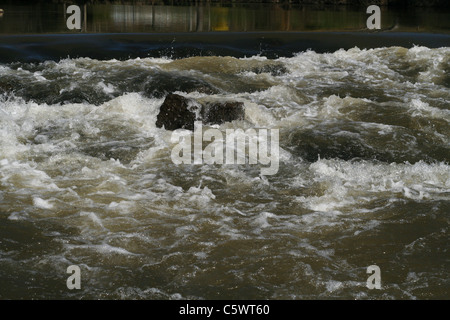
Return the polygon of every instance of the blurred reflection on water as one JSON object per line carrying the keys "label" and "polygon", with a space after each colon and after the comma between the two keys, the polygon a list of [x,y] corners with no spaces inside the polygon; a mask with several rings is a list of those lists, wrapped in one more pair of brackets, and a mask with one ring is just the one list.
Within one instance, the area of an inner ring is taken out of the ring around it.
{"label": "blurred reflection on water", "polygon": [[[181,6],[163,5],[131,5],[97,4],[82,6],[82,32],[107,32],[194,32],[217,31],[329,31],[333,30],[346,31],[356,31],[365,29],[367,16],[365,7],[331,6],[314,7],[308,6],[273,4],[240,4],[226,5],[205,3]],[[36,4],[34,5],[2,5],[4,13],[0,21],[0,33],[54,33],[77,32],[66,29],[66,21],[69,15],[65,14],[67,5],[61,4]],[[382,30],[388,30],[418,32],[439,32],[448,33],[450,29],[449,9],[435,8],[418,8],[402,9],[390,7],[382,7]]]}

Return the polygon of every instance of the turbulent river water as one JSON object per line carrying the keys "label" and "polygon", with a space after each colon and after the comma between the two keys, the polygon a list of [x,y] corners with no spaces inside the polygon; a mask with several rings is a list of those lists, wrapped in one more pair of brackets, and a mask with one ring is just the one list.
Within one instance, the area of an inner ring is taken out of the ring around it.
{"label": "turbulent river water", "polygon": [[[245,57],[222,56],[156,57],[100,60],[85,57],[35,62],[9,62],[0,64],[0,298],[63,299],[430,299],[449,298],[450,142],[450,48],[404,47],[391,46],[371,49],[350,48],[324,53],[309,50],[272,58],[259,54]],[[197,165],[173,164],[171,132],[154,125],[165,96],[172,92],[201,101],[238,101],[244,103],[245,119],[216,126],[219,130],[256,128],[279,129],[279,171],[274,175],[260,176],[261,165]],[[69,290],[66,285],[68,266],[77,265],[81,270],[81,290]],[[380,266],[382,288],[371,290],[366,287],[368,265]]]}

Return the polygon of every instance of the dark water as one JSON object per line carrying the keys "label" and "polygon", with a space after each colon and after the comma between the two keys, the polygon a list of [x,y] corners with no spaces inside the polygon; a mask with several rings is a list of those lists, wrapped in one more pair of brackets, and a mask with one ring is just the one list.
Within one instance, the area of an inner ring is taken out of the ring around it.
{"label": "dark water", "polygon": [[[450,183],[450,37],[444,34],[331,32],[311,33],[204,33],[45,35],[0,36],[0,299],[446,299],[450,298],[449,261]],[[240,101],[245,105],[245,119],[214,127],[224,134],[227,129],[279,129],[279,170],[275,175],[260,176],[261,164],[227,164],[175,165],[170,155],[174,147],[171,131],[156,127],[155,122],[165,96],[171,91],[200,102]],[[66,285],[68,266],[81,267],[81,290],[69,290]],[[380,266],[382,289],[367,289],[367,266]]]}

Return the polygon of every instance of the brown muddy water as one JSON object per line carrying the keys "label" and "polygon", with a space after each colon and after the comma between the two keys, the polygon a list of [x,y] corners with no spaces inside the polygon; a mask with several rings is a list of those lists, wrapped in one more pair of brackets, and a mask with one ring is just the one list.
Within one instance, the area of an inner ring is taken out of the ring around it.
{"label": "brown muddy water", "polygon": [[[47,58],[44,53],[51,48],[52,34],[31,45],[37,33],[64,33],[63,16],[53,25],[44,24],[49,14],[30,14],[31,7],[6,7],[0,22],[0,33],[34,33],[28,38],[0,37],[0,94],[0,299],[446,299],[450,298],[449,261],[450,184],[450,49],[448,36],[423,35],[435,45],[400,42],[409,35],[393,34],[387,47],[381,42],[370,48],[354,46],[322,50],[298,50],[286,47],[272,55],[236,44],[233,52],[216,33],[207,35],[218,51],[190,46],[187,40],[167,50],[142,51],[141,56],[101,59],[88,55],[59,58],[53,53]],[[171,132],[155,125],[160,106],[169,91],[200,101],[238,101],[244,104],[246,119],[213,126],[225,135],[227,129],[279,129],[278,171],[272,175],[260,175],[262,164],[175,164],[170,156],[175,145]],[[204,21],[198,18],[200,8],[99,6],[88,7],[86,32],[191,31],[215,30],[223,16],[229,31],[268,29],[285,30],[360,28],[364,21],[342,18],[368,16],[352,10],[333,11],[269,10],[259,7],[201,7]],[[448,30],[439,12],[429,13],[416,11],[416,22],[429,21],[424,30]],[[79,265],[81,272],[81,290],[69,290],[66,285],[68,266]],[[381,271],[381,289],[367,289],[367,266],[378,265]],[[280,17],[287,13],[292,16],[286,26]],[[332,15],[329,26],[322,17]],[[102,34],[102,41],[108,42],[108,35]],[[336,27],[335,21],[346,21]]]}

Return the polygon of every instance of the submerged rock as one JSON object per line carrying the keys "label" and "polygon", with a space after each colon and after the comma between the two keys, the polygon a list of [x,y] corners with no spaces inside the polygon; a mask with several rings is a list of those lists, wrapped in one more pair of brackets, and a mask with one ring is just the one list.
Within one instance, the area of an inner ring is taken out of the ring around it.
{"label": "submerged rock", "polygon": [[214,94],[219,92],[219,90],[207,82],[203,80],[191,77],[185,76],[181,76],[171,73],[162,72],[151,75],[146,81],[144,87],[144,91],[147,96],[152,97],[161,98],[171,92],[175,91],[179,91],[188,93],[196,91],[202,93],[210,94]]}
{"label": "submerged rock", "polygon": [[175,94],[168,94],[160,108],[160,112],[157,116],[156,126],[160,128],[164,127],[167,130],[185,129],[194,130],[194,121],[201,121],[206,124],[221,124],[225,122],[230,122],[234,120],[243,120],[245,116],[244,106],[242,102],[210,102],[204,105],[195,100],[183,97],[183,96]]}
{"label": "submerged rock", "polygon": [[4,79],[0,79],[0,93],[4,93],[9,92],[13,90],[13,85],[7,81],[1,81]]}

